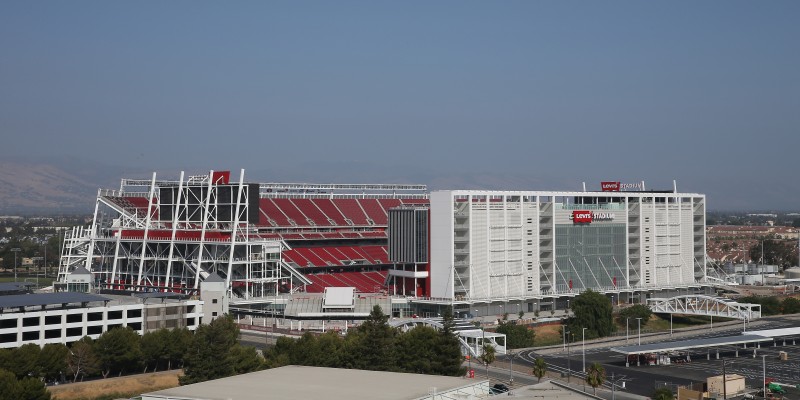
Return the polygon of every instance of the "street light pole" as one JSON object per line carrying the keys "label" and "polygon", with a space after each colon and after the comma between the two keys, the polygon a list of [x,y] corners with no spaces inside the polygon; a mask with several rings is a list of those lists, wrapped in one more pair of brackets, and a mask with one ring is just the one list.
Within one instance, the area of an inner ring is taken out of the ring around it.
{"label": "street light pole", "polygon": [[630,317],[626,317],[626,345],[629,341],[629,321]]}
{"label": "street light pole", "polygon": [[[570,346],[570,342],[567,342],[568,362],[568,383],[570,383],[571,377],[571,361]],[[568,335],[572,334],[571,332],[567,332]]]}
{"label": "street light pole", "polygon": [[726,361],[724,360],[722,361],[723,367],[723,400],[727,400],[727,390],[726,385],[727,387],[726,370]]}
{"label": "street light pole", "polygon": [[767,387],[766,382],[766,365],[765,361],[766,355],[762,355],[762,371],[763,377],[762,375],[763,389],[763,395],[765,399],[767,398],[767,394],[766,387]]}
{"label": "street light pole", "polygon": [[585,362],[585,331],[588,329],[584,327],[583,329],[582,327],[582,372],[586,373]]}
{"label": "street light pole", "polygon": [[12,248],[11,250],[14,254],[14,279],[15,283],[17,280],[17,253],[21,251],[21,249],[19,248]]}
{"label": "street light pole", "polygon": [[489,370],[489,366],[487,362],[486,363],[486,358],[485,356],[486,352],[485,345],[486,347],[485,340],[485,330],[481,327],[482,333],[482,339],[481,346],[483,358],[483,361],[486,367],[486,372],[487,380],[490,384]]}
{"label": "street light pole", "polygon": [[641,343],[641,317],[637,318],[635,319],[637,319],[638,327],[638,344],[640,347]]}

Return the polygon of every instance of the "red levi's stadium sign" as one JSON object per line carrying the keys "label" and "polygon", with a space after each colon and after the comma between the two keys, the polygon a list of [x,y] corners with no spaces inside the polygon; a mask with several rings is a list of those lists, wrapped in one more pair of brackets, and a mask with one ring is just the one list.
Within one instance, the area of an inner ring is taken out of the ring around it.
{"label": "red levi's stadium sign", "polygon": [[613,191],[617,192],[620,191],[620,182],[604,181],[602,182],[601,183],[601,190],[604,191]]}
{"label": "red levi's stadium sign", "polygon": [[574,210],[572,213],[572,217],[573,223],[591,223],[593,220],[593,212],[586,210]]}

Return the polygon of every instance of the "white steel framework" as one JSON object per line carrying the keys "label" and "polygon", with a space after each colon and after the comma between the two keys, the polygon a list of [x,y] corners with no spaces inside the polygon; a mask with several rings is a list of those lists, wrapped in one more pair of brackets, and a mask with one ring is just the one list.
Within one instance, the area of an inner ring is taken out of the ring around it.
{"label": "white steel framework", "polygon": [[682,314],[712,316],[741,319],[749,321],[761,317],[761,308],[759,304],[741,303],[721,298],[702,295],[687,295],[668,298],[653,298],[647,299],[647,304],[651,311],[655,313]]}
{"label": "white steel framework", "polygon": [[210,171],[208,175],[194,176],[184,179],[183,171],[178,181],[157,180],[155,172],[150,180],[123,179],[119,190],[99,190],[92,227],[75,228],[65,235],[58,281],[63,282],[76,267],[83,266],[93,274],[96,286],[108,289],[146,291],[170,291],[184,293],[197,293],[200,282],[215,273],[224,279],[232,297],[247,299],[274,295],[283,288],[311,283],[305,277],[282,260],[281,252],[289,246],[281,240],[261,238],[253,221],[254,207],[258,207],[258,190],[245,183],[243,169],[236,184],[228,182],[229,174]]}

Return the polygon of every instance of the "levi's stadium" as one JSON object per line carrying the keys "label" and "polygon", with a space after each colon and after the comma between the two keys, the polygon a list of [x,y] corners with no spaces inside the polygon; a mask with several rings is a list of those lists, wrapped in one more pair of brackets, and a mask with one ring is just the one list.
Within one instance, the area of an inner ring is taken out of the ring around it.
{"label": "levi's stadium", "polygon": [[98,190],[92,226],[73,229],[66,234],[56,290],[65,290],[73,270],[90,271],[94,290],[116,292],[153,292],[197,296],[204,281],[225,282],[225,312],[268,315],[295,320],[321,320],[364,319],[376,303],[393,316],[435,316],[450,305],[458,316],[482,316],[509,313],[560,310],[567,308],[569,299],[589,288],[604,294],[617,304],[645,303],[647,298],[711,292],[716,280],[706,272],[705,194],[679,193],[674,186],[666,190],[645,190],[644,184],[605,182],[594,191],[523,191],[445,190],[429,192],[424,185],[379,184],[248,183],[243,170],[236,176],[225,170],[164,180],[155,174],[145,179],[122,179],[119,188]]}

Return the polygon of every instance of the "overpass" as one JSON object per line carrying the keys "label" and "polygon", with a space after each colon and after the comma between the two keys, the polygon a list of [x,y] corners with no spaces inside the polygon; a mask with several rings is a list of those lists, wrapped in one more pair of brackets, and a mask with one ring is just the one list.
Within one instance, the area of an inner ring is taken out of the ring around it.
{"label": "overpass", "polygon": [[653,298],[647,299],[647,304],[651,311],[655,313],[699,315],[706,316],[731,318],[749,321],[761,317],[761,312],[760,305],[747,303],[739,303],[732,300],[722,298],[703,295],[685,295],[668,298]]}

